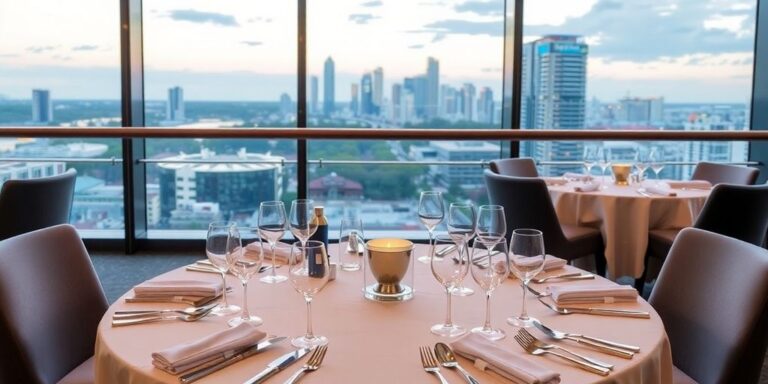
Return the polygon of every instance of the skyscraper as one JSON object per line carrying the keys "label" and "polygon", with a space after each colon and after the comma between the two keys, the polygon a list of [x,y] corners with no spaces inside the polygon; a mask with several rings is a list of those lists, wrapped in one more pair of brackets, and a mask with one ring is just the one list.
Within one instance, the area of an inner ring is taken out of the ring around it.
{"label": "skyscraper", "polygon": [[426,85],[425,116],[428,120],[437,117],[439,100],[439,62],[435,58],[429,57],[428,59],[426,79],[427,84]]}
{"label": "skyscraper", "polygon": [[493,124],[494,120],[495,109],[495,105],[493,99],[493,94],[492,90],[488,87],[484,87],[481,91],[479,95],[477,108],[478,114],[478,121],[482,123],[489,124]]}
{"label": "skyscraper", "polygon": [[462,88],[462,92],[463,96],[462,99],[463,103],[461,107],[462,107],[462,113],[465,120],[470,121],[475,121],[474,107],[475,101],[476,89],[474,85],[470,83],[465,83]]}
{"label": "skyscraper", "polygon": [[[588,48],[580,36],[560,35],[549,35],[524,45],[523,49],[521,115],[521,124],[523,128],[543,129],[583,129],[585,120],[585,104],[586,70]],[[521,148],[524,155],[531,156],[541,161],[577,161],[582,159],[583,146],[582,142],[554,141],[536,141],[527,143]],[[567,171],[580,171],[580,166],[543,167],[544,174],[557,174]]]}
{"label": "skyscraper", "polygon": [[318,85],[319,81],[317,76],[310,76],[310,98],[309,113],[314,114],[318,113]]}
{"label": "skyscraper", "polygon": [[328,57],[324,65],[324,88],[323,111],[324,115],[330,115],[334,112],[335,106],[335,65],[332,58]]}
{"label": "skyscraper", "polygon": [[49,90],[37,89],[32,89],[32,121],[35,123],[49,123],[53,120],[52,103]]}
{"label": "skyscraper", "polygon": [[664,98],[633,98],[625,97],[618,102],[620,106],[616,112],[616,119],[618,124],[643,124],[650,125],[654,123],[661,124],[664,118],[663,111]]}
{"label": "skyscraper", "polygon": [[280,108],[282,116],[287,119],[288,116],[295,115],[296,110],[290,97],[287,93],[282,93],[280,97]]}
{"label": "skyscraper", "polygon": [[361,82],[361,115],[375,115],[375,106],[373,103],[373,98],[372,79],[371,74],[367,73],[363,75]]}
{"label": "skyscraper", "polygon": [[168,89],[168,97],[166,113],[166,120],[170,121],[179,122],[184,121],[185,117],[185,110],[183,93],[183,89],[178,86]]}
{"label": "skyscraper", "polygon": [[401,122],[401,111],[402,95],[403,89],[401,84],[392,84],[391,103],[391,110],[390,119],[395,122]]}
{"label": "skyscraper", "polygon": [[359,112],[359,85],[356,83],[352,83],[350,89],[350,111],[353,116],[357,116]]}
{"label": "skyscraper", "polygon": [[414,77],[404,79],[404,89],[410,92],[413,96],[414,102],[414,109],[413,114],[417,117],[422,119],[426,118],[427,100],[427,83],[428,83],[426,75],[421,75]]}
{"label": "skyscraper", "polygon": [[376,111],[378,114],[383,106],[383,78],[384,76],[382,67],[377,67],[373,72],[373,103],[375,106]]}

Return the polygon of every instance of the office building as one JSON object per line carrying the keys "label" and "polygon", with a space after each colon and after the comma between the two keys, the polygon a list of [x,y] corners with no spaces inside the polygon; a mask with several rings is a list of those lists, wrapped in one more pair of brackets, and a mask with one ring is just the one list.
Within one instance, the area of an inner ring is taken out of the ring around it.
{"label": "office building", "polygon": [[295,116],[296,110],[294,106],[293,102],[290,97],[287,93],[282,93],[280,97],[280,110],[282,115],[285,120],[293,116]]}
{"label": "office building", "polygon": [[372,78],[371,74],[367,73],[363,75],[361,82],[361,114],[370,116],[376,114],[376,107],[373,102],[373,91]]}
{"label": "office building", "polygon": [[484,87],[481,91],[479,95],[477,107],[478,115],[478,121],[489,125],[494,123],[495,111],[495,105],[493,99],[493,94],[492,90],[488,87]]}
{"label": "office building", "polygon": [[619,106],[615,112],[615,124],[626,124],[663,125],[664,121],[664,97],[654,98],[633,98],[627,97],[619,100]]}
{"label": "office building", "polygon": [[[500,146],[494,143],[482,141],[430,141],[429,145],[435,149],[436,153],[436,160],[443,162],[472,161],[488,160],[498,158],[500,151]],[[464,188],[480,188],[484,186],[484,177],[482,172],[478,172],[476,165],[471,166],[461,165],[445,164],[436,166],[436,174],[439,175],[440,182],[446,187],[457,186]]]}
{"label": "office building", "polygon": [[168,97],[166,109],[166,120],[174,122],[183,122],[185,119],[185,111],[183,91],[182,87],[176,86],[168,90]]}
{"label": "office building", "polygon": [[52,103],[49,90],[37,89],[32,89],[32,123],[47,124],[53,121],[53,114]]}
{"label": "office building", "polygon": [[333,114],[335,107],[335,65],[332,58],[328,57],[324,65],[324,85],[323,113],[328,116]]}
{"label": "office building", "polygon": [[475,121],[475,116],[474,111],[475,103],[476,89],[474,85],[470,83],[465,83],[462,88],[461,109],[463,117],[466,121]]}
{"label": "office building", "polygon": [[350,111],[353,116],[357,116],[359,112],[360,105],[359,100],[359,85],[356,83],[352,83],[350,87],[350,106],[349,104]]}
{"label": "office building", "polygon": [[380,66],[373,71],[372,95],[373,97],[373,104],[376,110],[376,113],[380,113],[383,107],[383,85],[384,77],[383,70]]}
{"label": "office building", "polygon": [[317,76],[310,76],[310,96],[309,113],[314,114],[318,113],[318,85],[319,81]]}
{"label": "office building", "polygon": [[428,82],[426,75],[421,75],[409,78],[405,78],[404,83],[404,89],[408,91],[413,95],[414,101],[414,116],[421,119],[426,119],[427,95]]}
{"label": "office building", "polygon": [[432,119],[438,117],[439,93],[439,61],[429,56],[427,65],[425,105],[425,117],[428,119]]}
{"label": "office building", "polygon": [[403,88],[401,84],[393,84],[392,86],[391,101],[391,108],[390,119],[394,122],[400,122],[402,113],[401,114],[401,109]]}

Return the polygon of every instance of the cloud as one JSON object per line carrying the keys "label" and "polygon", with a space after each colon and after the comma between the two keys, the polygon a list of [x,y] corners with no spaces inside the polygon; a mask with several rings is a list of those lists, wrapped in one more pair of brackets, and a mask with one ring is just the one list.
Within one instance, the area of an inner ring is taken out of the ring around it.
{"label": "cloud", "polygon": [[170,18],[177,21],[186,21],[196,23],[209,23],[222,26],[239,26],[234,16],[230,15],[212,12],[205,12],[189,9],[185,10],[174,10],[170,11]]}
{"label": "cloud", "polygon": [[95,45],[82,45],[78,46],[75,46],[70,49],[73,51],[90,51],[97,50],[99,47]]}
{"label": "cloud", "polygon": [[12,58],[19,57],[19,55],[17,54],[0,54],[0,58]]}
{"label": "cloud", "polygon": [[262,17],[254,17],[256,18],[251,18],[247,20],[247,23],[254,23],[259,22],[270,23],[274,20],[272,18]]}
{"label": "cloud", "polygon": [[475,1],[471,0],[455,5],[454,8],[457,12],[469,12],[485,16],[503,16],[504,8],[504,2],[500,0],[482,1]]}
{"label": "cloud", "polygon": [[383,5],[383,2],[379,0],[371,0],[373,1],[368,1],[361,4],[361,6],[366,7],[378,7]]}
{"label": "cloud", "polygon": [[259,41],[241,41],[241,45],[242,44],[250,46],[258,46],[263,45],[263,42]]}
{"label": "cloud", "polygon": [[481,72],[486,73],[498,73],[502,72],[502,68],[498,67],[492,67],[494,68],[488,67],[484,68],[481,68]]}
{"label": "cloud", "polygon": [[424,45],[422,44],[414,44],[416,45],[411,45],[407,47],[410,49],[420,49],[424,48]]}
{"label": "cloud", "polygon": [[349,20],[354,22],[358,24],[366,24],[371,20],[379,18],[378,16],[375,16],[371,14],[352,14],[350,15],[349,16]]}
{"label": "cloud", "polygon": [[504,26],[503,20],[486,22],[487,21],[477,21],[457,20],[454,19],[450,20],[446,20],[438,21],[425,25],[423,30],[413,32],[433,32],[445,34],[457,34],[478,35],[499,36],[503,36]]}
{"label": "cloud", "polygon": [[58,47],[52,46],[31,46],[26,49],[26,51],[36,54],[42,53],[56,49]]}
{"label": "cloud", "polygon": [[444,33],[436,33],[433,38],[431,42],[431,43],[435,43],[443,40],[448,36]]}

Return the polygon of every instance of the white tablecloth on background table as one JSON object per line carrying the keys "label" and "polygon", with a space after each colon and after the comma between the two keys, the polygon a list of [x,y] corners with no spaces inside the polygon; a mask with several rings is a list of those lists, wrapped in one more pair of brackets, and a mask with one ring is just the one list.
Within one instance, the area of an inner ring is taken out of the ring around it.
{"label": "white tablecloth on background table", "polygon": [[605,183],[608,189],[591,192],[575,192],[574,187],[583,183],[572,182],[562,185],[550,186],[549,190],[559,219],[562,224],[566,224],[600,228],[605,244],[605,255],[609,274],[615,277],[626,276],[641,277],[644,267],[644,259],[648,242],[648,231],[654,229],[680,229],[691,225],[701,210],[710,192],[709,190],[673,190],[678,196],[643,196],[637,191],[642,185],[616,186],[607,177]]}
{"label": "white tablecloth on background table", "polygon": [[[337,280],[329,283],[313,302],[314,332],[329,337],[329,349],[322,367],[303,380],[320,383],[429,383],[437,380],[421,368],[418,346],[449,340],[431,334],[429,328],[444,319],[446,302],[444,290],[432,277],[428,265],[415,262],[415,297],[406,303],[379,303],[364,299],[361,290],[363,283],[362,271],[353,272],[339,271]],[[528,294],[528,313],[551,327],[640,346],[642,351],[631,360],[605,355],[568,342],[561,344],[616,365],[610,376],[602,377],[562,363],[555,358],[526,355],[513,338],[516,329],[506,324],[505,318],[519,313],[522,295],[518,280],[509,279],[494,294],[492,300],[492,324],[506,330],[508,337],[498,342],[519,356],[560,372],[564,383],[671,383],[672,375],[671,349],[660,318],[646,301],[605,306],[652,311],[651,319],[620,318],[577,314],[565,316],[549,311]],[[226,327],[227,318],[209,316],[195,323],[172,321],[113,328],[110,323],[112,313],[118,309],[142,309],[172,306],[168,304],[126,303],[122,298],[110,307],[99,326],[96,346],[95,363],[97,383],[178,383],[178,378],[153,367],[150,354],[168,347],[203,337]],[[264,284],[253,278],[249,293],[251,311],[264,319],[261,329],[269,334],[293,337],[304,333],[306,314],[304,301],[288,282],[275,285]],[[258,373],[273,359],[292,349],[287,339],[271,349],[202,379],[200,383],[240,383]],[[453,297],[454,322],[469,328],[481,325],[484,318],[484,296],[468,274],[466,284],[477,291],[471,297]],[[498,375],[479,371],[467,360],[460,357],[460,361],[481,383],[510,383]],[[218,275],[185,271],[181,268],[164,275],[170,278],[191,278],[217,281]],[[270,379],[268,383],[281,383],[305,362],[301,361]],[[229,283],[235,290],[229,300],[241,305],[242,289],[235,277],[228,276]],[[457,372],[443,368],[443,374],[453,383],[464,382]],[[600,278],[586,282],[590,284],[613,284]],[[581,281],[551,284],[585,284]],[[547,274],[564,272],[557,269]],[[536,329],[533,334],[543,337]]]}

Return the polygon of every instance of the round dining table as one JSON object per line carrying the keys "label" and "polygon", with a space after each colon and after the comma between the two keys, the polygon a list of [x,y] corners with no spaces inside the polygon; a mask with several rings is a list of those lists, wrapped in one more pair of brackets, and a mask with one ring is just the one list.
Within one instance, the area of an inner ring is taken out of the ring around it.
{"label": "round dining table", "polygon": [[[312,304],[314,333],[329,338],[328,353],[319,370],[306,374],[302,383],[438,383],[437,378],[423,370],[418,346],[454,341],[431,334],[430,326],[445,320],[447,294],[432,276],[429,265],[414,262],[414,298],[404,302],[375,302],[363,297],[363,271],[338,271],[336,279],[329,282],[315,298]],[[615,365],[615,369],[606,377],[585,371],[555,357],[529,355],[512,339],[518,330],[506,323],[506,318],[519,314],[522,302],[522,292],[519,280],[510,278],[493,293],[491,304],[492,324],[506,331],[507,337],[495,343],[517,356],[558,372],[563,383],[671,383],[673,371],[670,345],[661,320],[651,306],[641,298],[631,303],[591,305],[606,307],[650,311],[650,319],[600,316],[582,314],[560,315],[545,307],[529,294],[526,300],[529,314],[554,329],[579,333],[641,347],[632,360],[603,354],[569,341],[555,343]],[[170,320],[131,326],[113,327],[111,323],[112,314],[117,310],[185,306],[154,303],[126,303],[129,292],[108,308],[99,326],[94,358],[96,383],[179,383],[179,378],[152,366],[151,353],[193,341],[227,328],[228,317],[207,316],[195,322],[185,322]],[[259,329],[270,335],[294,337],[304,334],[306,324],[306,307],[302,296],[289,283],[263,284],[254,276],[249,286],[249,309],[264,320]],[[241,383],[257,374],[270,362],[293,348],[287,340],[264,351],[201,379],[198,383]],[[472,296],[453,298],[453,321],[469,329],[482,325],[485,314],[485,296],[468,274],[464,284],[476,290]],[[481,383],[511,383],[493,372],[477,369],[470,360],[459,357],[459,362]],[[187,271],[180,268],[161,275],[155,279],[195,279],[215,282],[221,280],[217,274]],[[614,282],[598,277],[593,280],[551,282],[531,285],[541,290],[552,284],[610,285]],[[281,383],[306,362],[307,357],[269,379],[266,383]],[[234,288],[229,301],[242,305],[242,287],[237,279],[228,275],[228,284]],[[449,383],[462,383],[465,379],[453,370],[441,368]],[[577,270],[570,265],[562,269],[546,272],[542,276]],[[541,332],[531,329],[533,335],[550,342]],[[424,252],[426,245],[417,245],[414,254]],[[282,274],[286,273],[284,267],[277,270]]]}
{"label": "round dining table", "polygon": [[629,276],[637,278],[642,275],[644,268],[644,260],[647,248],[649,231],[657,229],[681,229],[692,225],[710,194],[710,190],[696,189],[670,189],[676,196],[656,195],[645,190],[647,186],[654,183],[653,180],[624,186],[614,184],[610,177],[597,178],[592,182],[601,184],[600,189],[588,192],[580,192],[575,189],[584,186],[584,182],[574,181],[549,185],[549,190],[559,221],[563,224],[599,228],[603,237],[607,270],[611,277]]}

